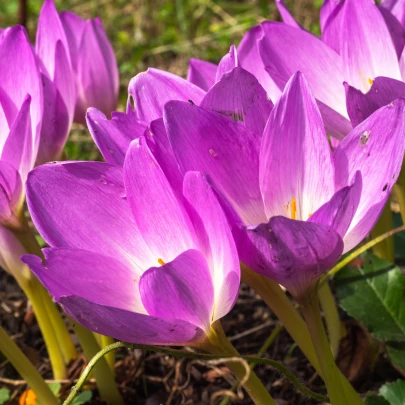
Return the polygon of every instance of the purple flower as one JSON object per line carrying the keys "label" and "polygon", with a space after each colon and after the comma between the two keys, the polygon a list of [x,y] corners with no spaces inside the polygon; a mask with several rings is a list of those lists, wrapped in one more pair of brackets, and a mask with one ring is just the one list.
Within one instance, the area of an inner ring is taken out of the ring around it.
{"label": "purple flower", "polygon": [[[197,170],[208,174],[215,186],[228,202],[228,210],[241,261],[256,271],[275,280],[298,297],[317,280],[320,275],[337,261],[341,254],[357,245],[373,227],[399,174],[405,148],[404,132],[405,128],[404,113],[405,102],[401,99],[379,110],[350,132],[332,154],[317,104],[302,74],[298,73],[292,77],[270,115],[263,136],[260,127],[254,128],[260,116],[265,117],[266,94],[257,81],[247,85],[253,76],[237,67],[209,91],[199,106],[173,100],[165,105],[164,118],[167,133],[181,172]],[[222,92],[223,99],[216,99],[218,113],[209,110],[210,93],[225,85],[227,78],[240,72],[239,80],[231,80]],[[224,114],[230,103],[234,103],[233,114]]]}
{"label": "purple flower", "polygon": [[322,40],[300,28],[291,16],[282,1],[278,0],[277,4],[285,23],[273,22],[266,22],[250,30],[243,39],[238,49],[241,66],[254,74],[269,94],[272,99],[276,99],[292,74],[299,70],[304,73],[315,95],[324,120],[327,132],[341,140],[351,129],[346,110],[345,91],[342,85],[345,81],[350,85],[364,92],[369,90],[376,76],[384,76],[399,80],[404,79],[403,51],[405,40],[404,26],[393,16],[387,8],[377,6],[368,0],[344,0],[337,2],[333,0],[324,1],[321,11],[321,20]]}
{"label": "purple flower", "polygon": [[119,83],[118,70],[115,55],[99,18],[85,21],[73,13],[67,12],[57,13],[53,0],[45,0],[40,16],[37,33],[36,50],[52,80],[56,82],[55,86],[61,94],[68,111],[69,121],[74,117],[75,122],[85,123],[85,114],[88,107],[96,107],[107,115],[116,108],[118,97]]}
{"label": "purple flower", "polygon": [[0,74],[1,78],[0,91],[0,223],[12,226],[19,223],[18,217],[21,211],[24,198],[24,184],[28,173],[34,166],[38,150],[42,124],[43,108],[43,97],[41,77],[37,61],[30,44],[24,28],[17,26],[4,30],[0,38]]}
{"label": "purple flower", "polygon": [[124,167],[98,162],[77,162],[43,165],[31,171],[27,183],[27,201],[35,225],[51,248],[44,249],[45,262],[32,255],[23,256],[22,260],[27,264],[57,301],[72,318],[91,330],[129,342],[155,344],[197,344],[209,334],[211,323],[228,313],[236,300],[240,277],[239,262],[234,242],[225,216],[214,192],[199,172],[186,173],[182,188],[173,187],[142,137],[132,142],[125,159]]}

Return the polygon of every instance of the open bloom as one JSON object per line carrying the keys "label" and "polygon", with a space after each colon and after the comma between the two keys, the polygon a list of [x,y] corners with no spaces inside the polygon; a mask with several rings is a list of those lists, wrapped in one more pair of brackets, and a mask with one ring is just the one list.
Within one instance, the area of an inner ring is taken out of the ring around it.
{"label": "open bloom", "polygon": [[173,187],[143,138],[132,141],[123,168],[99,162],[74,162],[39,166],[30,173],[27,184],[27,201],[34,224],[52,248],[44,249],[45,262],[33,255],[27,255],[22,258],[57,301],[72,318],[91,330],[129,342],[155,344],[197,344],[210,334],[210,325],[229,312],[236,300],[240,278],[239,261],[228,223],[215,194],[203,176],[197,172],[190,172],[185,175],[182,189]]}
{"label": "open bloom", "polygon": [[405,40],[404,27],[386,8],[375,5],[371,0],[359,0],[325,1],[322,6],[320,23],[322,34],[322,40],[302,29],[289,14],[282,1],[278,0],[277,4],[285,23],[273,22],[266,22],[250,30],[243,39],[238,49],[241,66],[252,72],[274,100],[280,93],[290,76],[299,70],[303,72],[313,90],[323,117],[327,132],[341,140],[351,129],[346,108],[344,82],[364,92],[368,91],[376,76],[384,76],[399,80],[405,80],[404,59],[403,51]]}
{"label": "open bloom", "polygon": [[[208,174],[216,187],[229,203],[231,221],[241,261],[256,271],[277,281],[298,297],[312,286],[321,274],[335,263],[342,253],[356,246],[372,228],[380,214],[400,171],[405,148],[404,100],[398,100],[376,112],[349,133],[332,155],[317,104],[302,74],[297,72],[290,80],[270,115],[263,136],[244,123],[250,114],[239,114],[236,122],[221,114],[187,103],[172,101],[165,105],[164,120],[169,139],[181,171],[198,170]],[[246,94],[247,103],[257,114],[267,98],[251,98]],[[225,94],[229,100],[240,91],[241,82],[233,81]],[[265,92],[257,82],[251,86],[251,92]]]}
{"label": "open bloom", "polygon": [[[199,66],[208,62],[194,60],[190,64],[189,81],[171,73],[152,68],[135,76],[130,82],[128,88],[128,96],[127,113],[113,112],[111,120],[107,118],[104,113],[96,108],[89,108],[86,115],[86,119],[89,130],[104,158],[109,163],[122,165],[127,150],[131,141],[145,135],[154,154],[171,154],[169,145],[162,121],[163,107],[168,101],[175,100],[186,101],[200,105],[206,94],[205,88],[198,85],[198,77],[203,78],[206,74],[205,69],[194,67],[194,62]],[[222,58],[218,66],[211,64],[216,69],[212,78],[212,85],[219,81],[225,74],[235,68],[238,64],[236,51],[233,45],[228,53]],[[219,98],[211,95],[210,100]],[[216,109],[215,101],[211,108]],[[167,163],[167,159],[163,159],[162,163]],[[212,86],[207,84],[207,89]],[[153,134],[160,134],[154,137]]]}

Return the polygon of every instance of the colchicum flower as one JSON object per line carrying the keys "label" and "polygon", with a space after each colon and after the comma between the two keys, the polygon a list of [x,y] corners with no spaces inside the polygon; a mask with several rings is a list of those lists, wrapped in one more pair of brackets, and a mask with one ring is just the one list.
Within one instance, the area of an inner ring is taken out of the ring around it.
{"label": "colchicum flower", "polygon": [[[177,101],[167,103],[164,110],[164,120],[167,133],[181,172],[197,170],[208,174],[214,185],[229,203],[228,211],[241,261],[253,270],[282,284],[298,298],[314,285],[319,276],[336,262],[342,253],[352,249],[369,233],[379,216],[400,171],[405,148],[404,100],[400,99],[376,112],[349,133],[332,154],[318,106],[301,72],[292,77],[271,113],[263,134],[252,126],[266,115],[266,93],[254,77],[239,67],[222,78],[207,94],[200,107]],[[216,112],[208,110],[204,101],[222,85],[223,99],[216,98]],[[227,78],[239,71],[240,76],[225,85]]]}
{"label": "colchicum flower", "polygon": [[[320,19],[322,39],[302,29],[289,13],[282,0],[277,0],[276,3],[285,22],[265,22],[247,32],[238,49],[241,66],[254,74],[273,100],[277,98],[291,75],[300,70],[306,77],[317,100],[328,133],[341,140],[352,128],[346,109],[344,82],[364,92],[369,90],[376,77],[383,76],[398,80],[405,80],[405,64],[404,60],[405,28],[389,10],[388,3],[394,3],[386,0],[379,7],[369,0],[344,0],[340,1],[326,0],[322,5]],[[403,10],[403,2],[398,2],[394,8]]]}
{"label": "colchicum flower", "polygon": [[152,154],[145,140],[141,138],[133,141],[126,156],[123,169],[118,166],[99,162],[77,162],[42,165],[30,173],[27,183],[27,201],[34,223],[51,248],[44,249],[45,263],[38,256],[26,255],[22,259],[32,270],[54,298],[73,319],[91,330],[128,342],[153,344],[196,345],[210,334],[211,324],[229,312],[237,298],[240,276],[239,261],[228,223],[215,194],[202,174],[192,171],[185,175],[182,189],[172,186],[162,168]]}

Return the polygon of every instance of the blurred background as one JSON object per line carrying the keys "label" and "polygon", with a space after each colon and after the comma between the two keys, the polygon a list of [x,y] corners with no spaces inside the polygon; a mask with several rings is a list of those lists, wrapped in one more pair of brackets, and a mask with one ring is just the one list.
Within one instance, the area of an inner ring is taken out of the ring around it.
{"label": "blurred background", "polygon": [[[79,15],[84,19],[97,17],[101,18],[116,55],[120,73],[120,101],[119,110],[124,110],[127,96],[127,85],[132,77],[150,67],[161,69],[186,77],[189,58],[203,59],[216,63],[228,52],[232,44],[238,45],[244,33],[250,28],[267,19],[280,19],[274,0],[251,0],[247,1],[227,0],[70,0],[54,0],[58,11],[69,10]],[[36,26],[43,0],[0,0],[0,28],[24,22],[33,43],[35,39]],[[66,150],[68,158],[74,160],[98,160],[100,156],[86,129],[80,126],[74,126]],[[318,35],[319,32],[319,9],[323,0],[286,0],[289,9],[303,27]]]}

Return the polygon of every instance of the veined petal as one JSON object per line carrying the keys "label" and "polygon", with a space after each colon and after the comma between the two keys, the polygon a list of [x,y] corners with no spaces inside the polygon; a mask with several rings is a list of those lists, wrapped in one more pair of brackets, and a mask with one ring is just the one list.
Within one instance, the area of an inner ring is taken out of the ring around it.
{"label": "veined petal", "polygon": [[141,137],[147,127],[143,122],[137,120],[134,115],[118,112],[113,112],[111,121],[102,112],[95,108],[89,108],[86,114],[86,120],[89,131],[92,135],[93,139],[107,163],[121,165],[123,165],[126,152],[132,140]]}
{"label": "veined petal", "polygon": [[394,45],[397,55],[398,60],[401,55],[404,48],[405,42],[405,28],[390,11],[381,6],[377,6],[384,19],[391,36],[391,39]]}
{"label": "veined petal", "polygon": [[93,107],[97,108],[107,115],[116,109],[118,98],[119,83],[118,68],[114,52],[105,32],[100,19],[96,19],[86,21],[86,25],[83,33],[78,56],[77,67],[77,71],[79,94],[78,93],[79,101],[76,109],[75,120],[85,124],[85,113],[88,107]]}
{"label": "veined petal", "polygon": [[343,3],[342,1],[330,0],[324,0],[321,7],[320,12],[320,25],[322,33],[323,34],[324,34],[324,30],[327,23],[329,19],[334,13],[336,8],[340,8],[341,7]]}
{"label": "veined petal", "polygon": [[21,221],[17,218],[18,212],[22,207],[22,201],[23,187],[20,175],[16,169],[10,164],[0,159],[0,222],[4,225],[19,225]]}
{"label": "veined petal", "polygon": [[349,84],[364,91],[368,90],[373,79],[378,76],[385,76],[400,80],[400,74],[397,55],[389,31],[381,14],[376,6],[369,0],[346,0],[341,10],[342,16],[340,33],[341,37],[340,41],[340,53],[345,71],[345,78]]}
{"label": "veined petal", "polygon": [[383,7],[390,11],[397,19],[402,25],[405,23],[405,3],[401,0],[382,0],[381,3],[381,7]]}
{"label": "veined petal", "polygon": [[199,248],[208,262],[211,274],[214,292],[214,310],[212,316],[212,321],[219,319],[227,314],[233,306],[237,298],[240,284],[240,271],[239,260],[234,240],[230,231],[228,222],[217,198],[204,176],[198,172],[187,172],[184,179],[184,195],[190,204],[186,206],[195,228],[199,242]]}
{"label": "veined petal", "polygon": [[340,54],[341,50],[341,37],[342,13],[342,8],[345,1],[325,0],[321,8],[320,15],[320,22],[322,34],[322,41],[335,51]]}
{"label": "veined petal", "polygon": [[215,80],[217,69],[217,65],[207,61],[192,58],[189,61],[189,67],[187,76],[187,80],[193,84],[199,87],[204,91],[208,91],[215,82]]}
{"label": "veined petal", "polygon": [[405,120],[404,116],[405,108],[405,99],[398,99],[391,104],[378,110],[354,129],[337,147],[333,156],[335,167],[335,186],[337,190],[352,182],[357,171],[361,172],[363,186],[358,209],[345,238],[345,251],[349,250],[359,243],[373,227],[381,212],[388,198],[392,187],[399,175],[405,151]]}
{"label": "veined petal", "polygon": [[67,296],[60,298],[59,302],[66,313],[80,324],[89,329],[100,334],[110,336],[118,340],[138,344],[161,345],[191,345],[204,337],[204,332],[196,326],[181,320],[166,320],[159,318],[120,309],[115,307],[99,305],[77,296]]}
{"label": "veined petal", "polygon": [[265,91],[254,76],[245,70],[237,67],[230,72],[222,76],[221,80],[214,85],[207,93],[201,102],[201,107],[218,112],[222,114],[230,117],[236,121],[241,121],[247,129],[261,135],[263,131],[273,106],[272,102],[268,99]]}
{"label": "veined petal", "polygon": [[175,259],[180,253],[195,247],[195,236],[194,229],[186,212],[177,194],[173,189],[147,145],[143,137],[132,142],[127,153],[124,164],[124,179],[129,203],[136,223],[143,238],[155,257],[147,267],[152,267],[162,262],[167,263]]}
{"label": "veined petal", "polygon": [[241,67],[254,75],[266,91],[270,100],[277,100],[281,92],[278,86],[271,77],[266,70],[259,52],[259,48],[258,41],[263,37],[263,31],[260,25],[252,28],[244,35],[238,48],[238,56]]}
{"label": "veined petal", "polygon": [[57,303],[61,297],[76,295],[93,303],[141,313],[147,313],[140,299],[139,286],[140,275],[130,267],[110,256],[84,250],[68,248],[47,248],[43,250],[45,258],[44,262],[36,255],[25,255],[21,258],[30,268],[52,296]]}
{"label": "veined petal", "polygon": [[[14,105],[14,116],[8,118],[10,126],[14,120],[28,93],[31,97],[31,104],[30,111],[32,131],[32,136],[33,154],[35,155],[39,144],[43,110],[43,97],[41,76],[34,53],[24,28],[20,26],[15,26],[5,30],[0,43],[0,62],[1,92],[6,94]],[[6,139],[1,140],[3,146]]]}
{"label": "veined petal", "polygon": [[294,73],[301,71],[305,76],[315,96],[318,100],[332,108],[342,115],[346,116],[343,82],[343,68],[340,56],[316,37],[306,31],[276,22],[264,22],[262,28],[264,33],[263,37],[259,42],[259,49],[265,68],[277,83],[280,89],[283,89],[285,84]]}
{"label": "veined petal", "polygon": [[148,146],[172,187],[180,196],[182,195],[183,185],[183,176],[179,169],[178,164],[168,138],[164,124],[163,119],[159,117],[159,119],[152,121],[149,126],[149,130],[146,130],[144,135]]}
{"label": "veined petal", "polygon": [[369,91],[366,94],[345,83],[346,93],[347,110],[353,127],[357,126],[367,118],[375,111],[380,108],[391,103],[395,100],[401,97],[405,97],[405,83],[401,81],[385,77],[377,77],[374,81]]}
{"label": "veined petal", "polygon": [[141,277],[139,286],[142,301],[148,313],[152,316],[156,316],[163,319],[180,319],[195,325],[204,330],[208,331],[210,327],[214,302],[213,285],[210,272],[206,261],[203,255],[197,250],[188,250],[179,255],[174,260],[159,267],[153,267],[146,271]]}
{"label": "veined petal", "polygon": [[267,224],[261,224],[254,228],[247,229],[244,238],[238,247],[241,261],[255,271],[274,280],[287,288],[292,295],[299,298],[310,287],[316,282],[320,275],[333,265],[339,258],[343,250],[343,243],[341,237],[332,228],[327,225],[289,219],[279,216],[271,218]]}
{"label": "veined petal", "polygon": [[99,162],[70,162],[65,163],[41,165],[29,173],[27,184],[27,201],[31,216],[37,229],[48,244],[52,247],[66,247],[82,249],[108,256],[114,257],[130,266],[136,266],[139,272],[148,267],[143,264],[150,262],[150,252],[148,247],[144,242],[135,223],[128,203],[125,198],[122,168]]}
{"label": "veined petal", "polygon": [[165,126],[175,155],[182,173],[194,170],[209,174],[215,185],[228,200],[246,224],[255,224],[266,220],[258,180],[260,135],[246,129],[242,124],[220,114],[190,104],[177,101],[172,101],[166,104],[164,111]]}
{"label": "veined petal", "polygon": [[238,66],[238,58],[237,51],[234,45],[232,45],[228,54],[225,55],[221,60],[218,66],[216,74],[216,81],[219,81],[223,76],[225,74],[231,71]]}
{"label": "veined petal", "polygon": [[28,173],[32,168],[35,161],[35,156],[33,151],[31,127],[30,110],[32,100],[30,95],[27,95],[10,129],[10,132],[3,147],[0,159],[8,163],[18,170],[22,181],[24,184]]}
{"label": "veined petal", "polygon": [[[194,104],[199,104],[204,96],[205,92],[200,88],[178,76],[171,73],[150,68],[145,72],[141,73],[136,76],[130,81],[128,90],[129,96],[133,98],[135,105],[135,111],[138,118],[148,123],[163,116],[163,107],[169,100],[177,100],[186,101],[191,100]],[[127,105],[127,113],[131,107],[130,104]]]}
{"label": "veined petal", "polygon": [[358,207],[361,198],[362,184],[361,173],[357,171],[352,185],[344,187],[335,193],[331,199],[317,210],[309,219],[309,222],[321,223],[332,227],[343,239],[350,225]]}
{"label": "veined petal", "polygon": [[304,77],[301,73],[296,73],[287,84],[285,90],[273,109],[264,133],[260,155],[260,185],[267,217],[281,215],[294,219],[307,220],[319,207],[330,199],[334,192],[333,182],[334,172],[330,148],[324,128],[322,119],[314,98]]}
{"label": "veined petal", "polygon": [[285,0],[276,0],[275,3],[284,23],[293,27],[297,28],[301,28],[301,27],[291,14],[288,9],[284,1]]}

